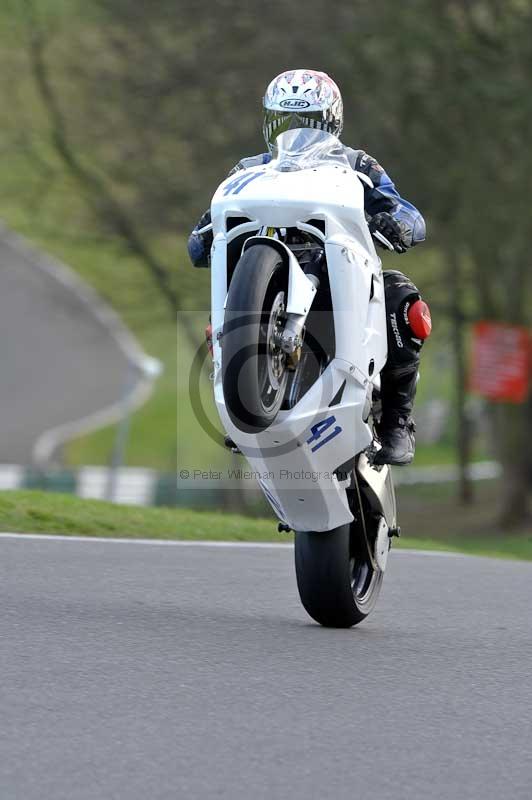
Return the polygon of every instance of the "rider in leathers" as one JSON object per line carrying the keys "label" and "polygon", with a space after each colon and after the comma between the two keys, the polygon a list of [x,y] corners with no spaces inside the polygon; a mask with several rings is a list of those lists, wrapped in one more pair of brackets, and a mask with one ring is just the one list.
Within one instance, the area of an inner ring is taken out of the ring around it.
{"label": "rider in leathers", "polygon": [[[430,313],[417,288],[404,274],[395,270],[387,270],[383,272],[387,316],[388,358],[381,375],[382,418],[377,429],[382,448],[374,456],[375,463],[401,465],[411,464],[415,451],[414,427],[412,416],[421,348],[431,329]],[[281,74],[270,83],[263,101],[265,112],[263,132],[270,150],[278,134],[292,128],[311,127],[320,128],[337,136],[341,133],[343,118],[341,94],[333,80],[324,73],[308,70],[293,70]],[[371,233],[379,232],[390,242],[397,253],[403,253],[425,239],[425,222],[419,211],[410,203],[401,198],[389,176],[375,159],[363,151],[344,146],[344,151],[353,169],[363,173],[371,179],[374,188],[364,185],[366,215]],[[209,267],[212,241],[212,230],[201,232],[211,221],[209,210],[201,218],[189,237],[188,251],[195,267]],[[270,152],[240,160],[231,172],[270,162]]]}

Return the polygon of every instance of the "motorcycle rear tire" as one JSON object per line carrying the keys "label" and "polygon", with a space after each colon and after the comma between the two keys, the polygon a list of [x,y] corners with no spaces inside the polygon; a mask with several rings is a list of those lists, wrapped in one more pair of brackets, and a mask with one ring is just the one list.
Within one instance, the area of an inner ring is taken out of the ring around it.
{"label": "motorcycle rear tire", "polygon": [[320,532],[295,532],[295,563],[297,583],[302,604],[309,615],[317,622],[325,627],[348,628],[363,621],[374,607],[382,585],[383,573],[363,559],[354,555],[353,538],[356,534],[356,529],[347,524],[330,531]]}

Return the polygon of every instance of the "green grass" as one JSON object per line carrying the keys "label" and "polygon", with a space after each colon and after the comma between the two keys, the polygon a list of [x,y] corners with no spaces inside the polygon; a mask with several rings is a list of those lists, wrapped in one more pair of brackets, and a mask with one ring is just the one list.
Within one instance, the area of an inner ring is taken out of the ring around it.
{"label": "green grass", "polygon": [[179,509],[120,506],[101,501],[85,500],[69,495],[26,490],[18,491],[7,491],[0,493],[0,525],[3,530],[26,532],[117,537],[228,540],[257,541],[279,540],[274,520],[250,519],[235,515],[201,512]]}
{"label": "green grass", "polygon": [[[291,536],[277,533],[275,520],[253,519],[231,514],[194,511],[183,509],[143,508],[128,506],[119,506],[100,501],[84,500],[68,495],[23,490],[1,492],[0,497],[0,526],[4,531],[112,537],[200,540],[269,541],[291,541]],[[402,548],[412,548],[428,550],[457,551],[477,555],[532,560],[532,535],[528,533],[507,535],[488,534],[479,537],[475,532],[467,535],[430,538],[425,535],[403,537],[393,545]]]}

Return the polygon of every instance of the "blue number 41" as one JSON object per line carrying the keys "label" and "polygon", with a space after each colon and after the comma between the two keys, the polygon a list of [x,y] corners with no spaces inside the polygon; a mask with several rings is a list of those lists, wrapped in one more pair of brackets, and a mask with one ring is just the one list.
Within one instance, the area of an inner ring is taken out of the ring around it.
{"label": "blue number 41", "polygon": [[342,428],[338,425],[324,438],[322,438],[323,434],[331,428],[336,422],[336,418],[333,415],[317,423],[310,428],[312,435],[307,441],[306,443],[310,445],[315,442],[317,443],[311,448],[311,452],[315,452],[342,432]]}
{"label": "blue number 41", "polygon": [[250,183],[260,177],[265,173],[265,169],[251,174],[251,176],[247,170],[242,175],[238,175],[235,179],[225,186],[223,193],[225,197],[232,194],[238,194]]}

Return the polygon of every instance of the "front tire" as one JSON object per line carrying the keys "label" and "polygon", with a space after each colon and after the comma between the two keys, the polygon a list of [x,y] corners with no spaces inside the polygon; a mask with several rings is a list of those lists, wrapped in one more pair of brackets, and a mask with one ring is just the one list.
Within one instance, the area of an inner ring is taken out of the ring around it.
{"label": "front tire", "polygon": [[222,370],[223,390],[227,411],[234,425],[240,430],[250,433],[256,433],[266,429],[273,423],[283,402],[287,381],[286,357],[277,343],[284,319],[288,289],[288,273],[281,254],[271,246],[264,244],[257,244],[245,251],[235,269],[230,285],[227,299],[222,340]]}
{"label": "front tire", "polygon": [[298,588],[302,604],[309,615],[318,623],[327,627],[348,628],[361,622],[375,606],[383,580],[383,573],[369,564],[366,559],[356,555],[355,538],[356,530],[347,524],[330,531],[322,532],[295,532],[295,565]]}

